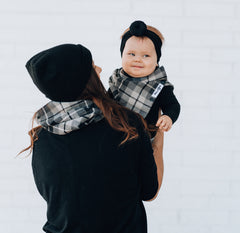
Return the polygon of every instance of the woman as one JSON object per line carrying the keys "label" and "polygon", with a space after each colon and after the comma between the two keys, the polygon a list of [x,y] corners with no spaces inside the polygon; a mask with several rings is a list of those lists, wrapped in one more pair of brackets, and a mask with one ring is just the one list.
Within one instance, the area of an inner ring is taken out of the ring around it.
{"label": "woman", "polygon": [[[47,221],[43,228],[44,232],[59,233],[143,233],[147,232],[146,215],[142,200],[151,200],[156,197],[162,181],[163,167],[162,155],[154,158],[153,152],[144,120],[138,115],[116,104],[108,95],[99,78],[100,68],[94,65],[90,51],[81,45],[65,44],[48,49],[37,54],[27,62],[26,67],[33,81],[40,91],[48,97],[51,101],[43,107],[34,115],[34,120],[38,121],[39,126],[31,130],[30,134],[32,142],[29,148],[33,149],[32,160],[32,166],[35,182],[39,192],[47,203]],[[163,134],[159,132],[155,138],[155,150],[162,151]]]}

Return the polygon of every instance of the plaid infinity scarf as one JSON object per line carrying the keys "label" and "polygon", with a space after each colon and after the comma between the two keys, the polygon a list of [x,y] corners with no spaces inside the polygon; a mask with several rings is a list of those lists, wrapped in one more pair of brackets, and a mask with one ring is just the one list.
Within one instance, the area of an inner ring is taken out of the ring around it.
{"label": "plaid infinity scarf", "polygon": [[164,86],[173,86],[169,81],[168,83],[167,76],[165,70],[163,66],[156,69],[153,73],[148,76],[140,78],[134,78],[127,76],[124,72],[122,68],[114,70],[113,74],[109,80],[109,87],[112,93],[114,98],[119,104],[128,108],[140,114],[145,118],[150,110],[155,100],[161,91]]}
{"label": "plaid infinity scarf", "polygon": [[91,123],[100,121],[104,117],[100,109],[90,100],[79,100],[81,101],[67,102],[58,102],[52,101],[47,104],[43,107],[37,112],[36,119],[37,123],[41,125],[45,129],[55,134],[63,135],[79,129],[85,125],[87,125]]}

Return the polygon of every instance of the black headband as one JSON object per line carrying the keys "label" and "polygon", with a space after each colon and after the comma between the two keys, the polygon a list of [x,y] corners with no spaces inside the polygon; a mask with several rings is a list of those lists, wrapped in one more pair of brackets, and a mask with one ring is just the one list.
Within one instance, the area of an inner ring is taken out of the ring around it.
{"label": "black headband", "polygon": [[145,23],[141,21],[134,21],[130,26],[130,30],[128,31],[123,35],[120,47],[121,57],[127,40],[131,37],[133,36],[140,37],[147,37],[152,40],[153,44],[154,44],[157,55],[157,62],[159,62],[161,56],[161,52],[162,42],[159,36],[153,32],[147,29],[147,27]]}

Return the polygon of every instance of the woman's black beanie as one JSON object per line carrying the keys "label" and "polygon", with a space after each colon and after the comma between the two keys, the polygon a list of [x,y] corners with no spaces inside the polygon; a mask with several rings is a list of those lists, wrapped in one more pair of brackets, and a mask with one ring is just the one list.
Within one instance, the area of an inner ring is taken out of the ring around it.
{"label": "woman's black beanie", "polygon": [[34,83],[43,94],[50,99],[54,101],[59,101],[63,102],[74,101],[80,96],[86,85],[90,77],[91,72],[92,68],[92,57],[91,53],[88,49],[83,46],[79,44],[61,44],[63,45],[56,46],[41,52],[32,57],[26,64],[26,67]]}
{"label": "woman's black beanie", "polygon": [[147,29],[147,25],[142,21],[141,21],[137,20],[139,21],[134,21],[130,26],[128,31],[123,35],[120,47],[121,56],[122,55],[126,42],[129,38],[133,36],[140,37],[147,37],[152,40],[153,44],[154,44],[157,56],[157,62],[159,62],[161,56],[161,52],[162,42],[159,36],[153,32]]}

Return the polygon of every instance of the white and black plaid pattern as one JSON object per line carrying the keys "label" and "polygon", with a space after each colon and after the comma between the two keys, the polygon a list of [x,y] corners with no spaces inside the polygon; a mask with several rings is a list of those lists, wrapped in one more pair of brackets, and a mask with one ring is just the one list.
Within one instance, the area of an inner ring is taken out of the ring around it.
{"label": "white and black plaid pattern", "polygon": [[169,81],[168,83],[167,76],[165,70],[163,66],[156,69],[151,75],[145,77],[139,78],[133,78],[128,76],[124,74],[124,72],[122,68],[114,70],[113,74],[109,80],[109,87],[112,93],[114,98],[119,104],[128,108],[140,114],[145,118],[150,110],[155,100],[160,92],[164,86],[173,86]]}
{"label": "white and black plaid pattern", "polygon": [[45,129],[55,134],[62,135],[72,132],[72,131],[80,129],[82,126],[90,124],[91,122],[95,122],[99,121],[103,119],[103,115],[100,109],[90,100],[79,100],[81,101],[67,102],[58,102],[52,101],[47,104],[38,111],[36,115],[36,119],[37,123],[41,125]]}

